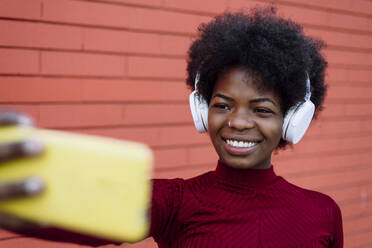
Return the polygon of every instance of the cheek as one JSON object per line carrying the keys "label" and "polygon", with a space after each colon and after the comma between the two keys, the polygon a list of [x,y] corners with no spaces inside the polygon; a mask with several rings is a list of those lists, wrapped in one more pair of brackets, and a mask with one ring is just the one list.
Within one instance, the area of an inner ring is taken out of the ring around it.
{"label": "cheek", "polygon": [[276,146],[277,146],[282,136],[282,126],[283,122],[281,118],[280,122],[279,120],[275,126],[275,128],[273,128],[273,132],[276,140]]}
{"label": "cheek", "polygon": [[223,127],[224,119],[223,117],[217,114],[210,113],[208,117],[208,133],[213,142],[217,135],[218,135],[218,131]]}
{"label": "cheek", "polygon": [[282,135],[282,126],[283,120],[281,119],[279,119],[272,122],[266,124],[264,129],[265,131],[265,135],[267,139],[270,139],[270,143],[274,143],[275,148],[277,146],[279,142]]}

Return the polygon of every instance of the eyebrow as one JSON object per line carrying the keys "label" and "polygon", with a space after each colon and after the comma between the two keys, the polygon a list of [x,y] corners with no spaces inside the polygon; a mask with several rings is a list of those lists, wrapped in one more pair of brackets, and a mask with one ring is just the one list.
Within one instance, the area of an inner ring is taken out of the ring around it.
{"label": "eyebrow", "polygon": [[277,105],[272,99],[265,97],[261,98],[258,98],[251,100],[250,99],[250,103],[262,102],[266,102],[266,101],[270,102],[274,105],[277,106]]}
{"label": "eyebrow", "polygon": [[[253,99],[249,101],[250,103],[265,102],[270,102],[274,105],[277,106],[277,104],[271,99],[267,97],[261,97],[263,98],[259,98]],[[228,101],[234,101],[234,99],[225,95],[218,93],[217,94],[213,96],[213,98],[218,97],[222,98]]]}
{"label": "eyebrow", "polygon": [[217,94],[213,96],[213,98],[218,97],[222,98],[228,101],[234,101],[234,99],[232,98],[219,93],[217,93]]}

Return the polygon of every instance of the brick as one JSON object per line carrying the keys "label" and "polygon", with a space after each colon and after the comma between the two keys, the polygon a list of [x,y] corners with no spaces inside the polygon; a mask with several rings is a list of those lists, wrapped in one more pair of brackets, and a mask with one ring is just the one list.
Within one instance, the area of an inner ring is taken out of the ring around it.
{"label": "brick", "polygon": [[[339,200],[343,209],[348,212],[345,212],[344,217],[353,215],[353,212],[349,212],[350,211],[347,208],[351,201],[355,201],[355,205],[359,208],[358,212],[360,212],[364,213],[370,210],[372,201],[371,202],[372,185],[364,185],[360,186],[355,186],[347,188],[347,189],[330,192],[335,196],[336,199],[340,198]],[[348,196],[349,197],[345,199],[344,195]]]}
{"label": "brick", "polygon": [[189,92],[183,82],[162,82],[138,80],[104,80],[106,81],[98,80],[91,80],[84,83],[84,90],[83,101],[141,101],[145,102],[152,101],[187,101]]}
{"label": "brick", "polygon": [[41,13],[41,0],[4,0],[0,1],[0,17],[20,18],[23,19],[40,19]]}
{"label": "brick", "polygon": [[30,115],[35,119],[37,126],[44,128],[53,128],[96,125],[109,125],[120,124],[123,107],[108,104],[104,105],[67,105],[69,104],[61,105],[27,105],[15,104],[13,105],[7,104],[5,105],[0,105],[0,108],[11,108]]}
{"label": "brick", "polygon": [[151,10],[145,9],[133,8],[130,12],[130,26],[133,28],[149,30],[154,30],[170,32],[183,33],[188,33],[193,34],[201,23],[210,21],[211,17],[200,16],[195,14],[190,14],[173,12],[158,10]]}
{"label": "brick", "polygon": [[103,3],[79,2],[52,0],[44,2],[44,14],[43,19],[46,20],[62,22],[113,27],[129,28],[151,30],[171,32],[183,32],[194,33],[199,23],[200,23],[211,19],[208,17],[204,17],[192,14],[177,13],[156,9],[147,9],[135,7],[121,6]]}
{"label": "brick", "polygon": [[172,55],[185,56],[188,48],[191,43],[191,39],[188,37],[148,33],[142,33],[126,31],[109,30],[88,28],[90,29],[84,29],[84,49],[89,50],[119,52],[144,54],[163,55]]}
{"label": "brick", "polygon": [[124,56],[107,55],[95,54],[79,53],[63,52],[53,52],[45,51],[41,53],[42,73],[44,75],[70,75],[93,76],[121,76],[125,75],[126,61]]}
{"label": "brick", "polygon": [[329,50],[329,49],[325,51],[325,55],[329,63],[349,65],[362,66],[371,66],[372,64],[372,56],[367,53],[363,53],[346,51],[341,51]]}
{"label": "brick", "polygon": [[153,178],[185,178],[185,179],[197,176],[207,172],[215,169],[217,162],[218,161],[214,161],[213,164],[206,165],[190,166],[176,168],[172,168],[168,170],[166,169],[155,170],[153,176]]}
{"label": "brick", "polygon": [[336,27],[349,29],[361,31],[370,31],[371,23],[372,22],[370,18],[362,16],[351,16],[343,14],[335,13],[330,12],[329,17],[329,21],[327,24],[332,27]]}
{"label": "brick", "polygon": [[[370,15],[370,14],[372,10],[372,3],[369,1],[349,1],[351,5],[351,10],[354,11],[364,13]],[[342,1],[346,1],[348,0],[344,0]]]}
{"label": "brick", "polygon": [[349,234],[347,233],[344,234],[345,238],[344,247],[370,247],[372,243],[372,232],[369,230],[367,230],[371,228],[369,228],[365,230],[361,230],[360,232],[353,232]]}
{"label": "brick", "polygon": [[216,163],[217,159],[218,161],[218,156],[214,149],[212,144],[207,144],[203,146],[198,146],[189,148],[188,151],[188,164],[192,165],[205,164],[211,164]]}
{"label": "brick", "polygon": [[[175,55],[186,56],[188,49],[192,42],[192,38],[190,37],[177,36],[165,35],[161,35],[160,38],[160,44],[158,50],[164,54],[168,54]],[[135,43],[135,41],[132,42]]]}
{"label": "brick", "polygon": [[0,96],[0,102],[39,102],[113,102],[118,101],[122,102],[139,101],[147,102],[154,101],[188,101],[188,95],[190,92],[183,82],[152,81],[138,80],[129,80],[125,79],[121,80],[83,79],[49,78],[27,77],[0,77],[0,83],[1,87]]}
{"label": "brick", "polygon": [[336,153],[342,154],[342,152],[350,150],[353,151],[357,150],[372,149],[371,138],[370,136],[344,137],[340,136],[338,137],[319,139],[307,139],[306,133],[303,141],[297,144],[296,145],[294,150],[289,150],[284,153],[281,153],[281,158],[285,158],[288,159],[296,157],[305,155],[309,156],[313,155],[315,156],[320,153],[324,155],[324,154],[329,153]]}
{"label": "brick", "polygon": [[371,93],[372,91],[372,87],[364,86],[351,86],[353,85],[347,86],[333,86],[333,88],[331,84],[327,92],[327,99],[371,99],[372,97]]}
{"label": "brick", "polygon": [[368,197],[368,195],[370,195],[372,189],[372,185],[363,185],[361,186],[356,184],[356,185],[341,189],[334,189],[325,191],[325,192],[342,205],[341,206],[350,201],[350,199],[356,199],[360,198],[362,196],[362,192],[366,192]]}
{"label": "brick", "polygon": [[83,84],[76,80],[69,80],[54,78],[53,79],[47,78],[23,77],[0,77],[0,83],[1,87],[0,94],[0,102],[11,102],[15,103],[20,102],[41,102],[76,101],[81,101],[83,94]]}
{"label": "brick", "polygon": [[112,30],[96,29],[84,29],[84,49],[89,50],[106,51],[115,52],[138,53],[152,53],[159,54],[158,48],[160,44],[160,34],[133,33],[133,32]]}
{"label": "brick", "polygon": [[124,110],[124,106],[118,105],[107,104],[103,104],[97,105],[93,104],[93,105],[46,105],[40,106],[40,117],[39,122],[41,126],[50,127],[62,127],[83,126],[87,126],[94,125],[98,126],[113,125],[118,125],[122,123],[122,115]]}
{"label": "brick", "polygon": [[352,183],[356,183],[359,181],[368,180],[372,180],[371,172],[372,168],[364,168],[359,170],[355,169],[354,171],[349,171],[343,172],[337,171],[319,175],[315,174],[311,176],[298,178],[293,178],[287,179],[291,182],[301,187],[308,188],[322,189],[335,184],[340,185]]}
{"label": "brick", "polygon": [[366,82],[370,83],[371,75],[371,70],[369,69],[365,69],[361,70],[349,70],[349,75],[351,83],[352,82],[357,81],[362,82]]}
{"label": "brick", "polygon": [[226,6],[225,1],[217,1],[207,0],[203,2],[203,4],[196,0],[187,1],[187,2],[182,1],[162,0],[164,1],[158,0],[150,0],[152,1],[144,0],[112,0],[115,2],[127,4],[143,5],[144,6],[162,8],[182,10],[188,11],[207,12],[214,12],[216,13],[225,11]]}
{"label": "brick", "polygon": [[18,50],[12,49],[4,49],[0,48],[0,73],[13,74],[39,74],[39,51],[33,51],[17,49]]}
{"label": "brick", "polygon": [[36,110],[38,114],[37,125],[48,128],[68,128],[91,127],[101,126],[124,125],[136,125],[143,124],[147,125],[156,124],[192,124],[191,115],[188,104],[50,104],[36,105],[14,104],[0,104],[0,107],[10,107],[32,115]]}
{"label": "brick", "polygon": [[37,48],[47,48],[70,49],[80,49],[82,44],[81,32],[79,28],[39,23],[20,22],[0,20],[0,45],[9,46],[15,46]]}
{"label": "brick", "polygon": [[205,146],[200,146],[192,148],[188,147],[184,147],[164,149],[154,149],[155,159],[156,163],[155,170],[159,169],[163,169],[180,167],[205,164],[213,164],[215,168],[217,161],[217,156],[214,150],[211,145],[203,145]]}
{"label": "brick", "polygon": [[[372,209],[372,202],[371,200],[367,198],[368,199],[363,200],[363,196],[361,196],[362,193],[358,194],[360,195],[355,195],[353,199],[352,197],[349,202],[353,201],[355,202],[351,203],[347,202],[347,203],[340,206],[341,208],[342,214],[344,219],[350,219],[354,216],[356,216],[368,213],[368,209]],[[372,192],[365,192],[365,194],[372,193]],[[348,232],[350,230],[348,230],[343,229]],[[346,221],[349,222],[349,226],[351,221]]]}
{"label": "brick", "polygon": [[183,10],[200,12],[217,13],[223,12],[226,8],[227,6],[226,1],[222,1],[204,0],[202,5],[198,0],[181,1],[183,0],[173,1],[175,0],[165,0],[163,1],[163,5],[168,8]]}
{"label": "brick", "polygon": [[128,105],[125,109],[123,117],[125,123],[130,124],[137,124],[141,123],[152,124],[156,124],[173,123],[171,124],[180,123],[191,123],[192,119],[191,114],[189,110],[189,103],[185,104],[138,104]]}
{"label": "brick", "polygon": [[[372,214],[369,210],[365,212],[359,213],[354,213],[353,216],[348,217],[350,216],[343,217],[344,229],[345,234],[347,235],[348,233],[353,234],[361,233],[364,230],[371,227],[372,223]],[[372,239],[369,239],[369,241],[372,241]]]}
{"label": "brick", "polygon": [[328,12],[320,10],[315,10],[310,8],[306,8],[281,4],[279,2],[279,12],[285,16],[290,18],[304,25],[316,25],[339,28],[349,29],[361,31],[369,31],[371,22],[370,18],[362,16],[358,16],[350,15],[345,14],[336,12]]}
{"label": "brick", "polygon": [[321,9],[325,9],[321,11],[329,12],[328,8],[329,9],[343,11],[351,11],[355,13],[355,14],[359,13],[364,14],[370,14],[372,9],[372,4],[368,1],[361,1],[339,0],[331,0],[327,1],[317,0],[310,1],[302,0],[287,0],[283,1],[279,0],[276,0],[277,3],[285,4],[290,5],[290,2],[294,4],[303,4],[309,6],[313,6]]}
{"label": "brick", "polygon": [[[344,33],[337,31],[327,30],[323,30],[312,28],[306,28],[304,32],[308,35],[325,41],[327,45],[338,46],[350,46],[351,41],[353,35],[348,33]],[[355,44],[355,48],[356,47],[360,48],[364,46],[358,46],[358,44]],[[368,44],[364,44],[368,46],[366,48],[372,47]]]}
{"label": "brick", "polygon": [[155,165],[154,169],[163,169],[183,166],[187,166],[187,150],[184,148],[179,148],[177,149],[157,149],[153,151],[154,153]]}
{"label": "brick", "polygon": [[160,7],[162,6],[164,1],[160,0],[103,0],[109,2],[114,2],[128,4],[141,5],[151,7]]}
{"label": "brick", "polygon": [[336,66],[331,64],[328,68],[327,73],[326,81],[328,82],[337,81],[347,82],[351,84],[356,83],[354,82],[361,83],[359,82],[366,83],[370,83],[370,80],[371,74],[370,70],[366,68],[366,69],[341,68],[337,67]]}
{"label": "brick", "polygon": [[186,73],[186,63],[185,59],[179,59],[157,58],[139,57],[130,56],[128,59],[128,76],[147,77],[161,77],[180,78],[184,78]]}
{"label": "brick", "polygon": [[[233,10],[231,11],[246,9],[259,6],[267,6],[267,3],[264,1],[254,1],[248,0],[250,1],[242,0],[228,0],[226,1],[227,9],[229,10]],[[225,11],[223,10],[224,11],[219,11],[221,12]]]}
{"label": "brick", "polygon": [[278,12],[287,18],[289,18],[303,25],[306,24],[319,25],[324,26],[328,24],[330,18],[330,14],[326,12],[321,11],[312,9],[308,9],[299,7],[283,5],[279,4]]}
{"label": "brick", "polygon": [[326,72],[326,83],[328,83],[332,81],[338,81],[349,82],[350,80],[350,70],[346,69],[337,68],[330,66],[329,66]]}
{"label": "brick", "polygon": [[[286,178],[307,177],[312,176],[312,174],[323,174],[338,170],[347,170],[353,167],[362,167],[370,162],[370,153],[368,150],[363,153],[347,152],[341,152],[332,156],[317,156],[309,157],[299,156],[291,158],[285,155],[289,151],[282,151],[277,155],[272,156],[272,162],[274,166],[275,171]],[[296,153],[296,147],[294,147],[294,153]]]}
{"label": "brick", "polygon": [[347,117],[360,116],[368,116],[372,114],[372,111],[371,104],[345,104],[347,103],[339,104],[335,104],[327,103],[322,113],[322,116],[326,117],[343,116]]}
{"label": "brick", "polygon": [[152,147],[168,147],[175,146],[192,145],[209,144],[209,139],[207,135],[203,135],[198,133],[193,125],[189,125],[185,126],[173,126],[151,127],[134,127],[112,128],[88,129],[86,130],[82,129],[77,131],[90,134],[109,137],[114,138],[126,140],[130,140],[139,142],[144,143]]}
{"label": "brick", "polygon": [[357,134],[361,135],[372,132],[372,120],[360,120],[357,118],[346,118],[345,120],[331,121],[319,121],[317,120],[312,123],[312,125],[307,132],[307,136],[313,138],[326,137],[328,136],[333,137],[337,135],[345,135],[349,134],[357,135]]}

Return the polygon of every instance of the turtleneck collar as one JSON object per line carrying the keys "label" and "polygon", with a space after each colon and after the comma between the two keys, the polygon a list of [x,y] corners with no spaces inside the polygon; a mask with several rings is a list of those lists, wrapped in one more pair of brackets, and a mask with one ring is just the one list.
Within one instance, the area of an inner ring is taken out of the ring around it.
{"label": "turtleneck collar", "polygon": [[265,169],[244,169],[234,168],[229,166],[225,164],[220,161],[218,161],[217,167],[215,171],[216,176],[224,182],[232,185],[243,186],[251,188],[259,188],[272,183],[276,179],[279,177],[274,173],[273,165],[269,168]]}

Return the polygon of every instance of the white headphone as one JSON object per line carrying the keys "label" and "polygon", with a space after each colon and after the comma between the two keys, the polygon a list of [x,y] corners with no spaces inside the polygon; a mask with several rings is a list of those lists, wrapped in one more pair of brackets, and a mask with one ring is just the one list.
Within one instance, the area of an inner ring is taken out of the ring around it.
{"label": "white headphone", "polygon": [[[314,114],[315,110],[315,106],[311,101],[310,80],[308,74],[306,74],[306,94],[304,98],[305,102],[300,102],[290,108],[284,118],[282,129],[282,138],[287,141],[294,144],[298,143],[301,139],[309,126]],[[200,133],[207,132],[208,128],[208,105],[206,100],[198,93],[197,89],[197,85],[201,76],[198,72],[195,79],[195,86],[194,91],[190,94],[189,99],[190,107],[194,122],[196,128]]]}

